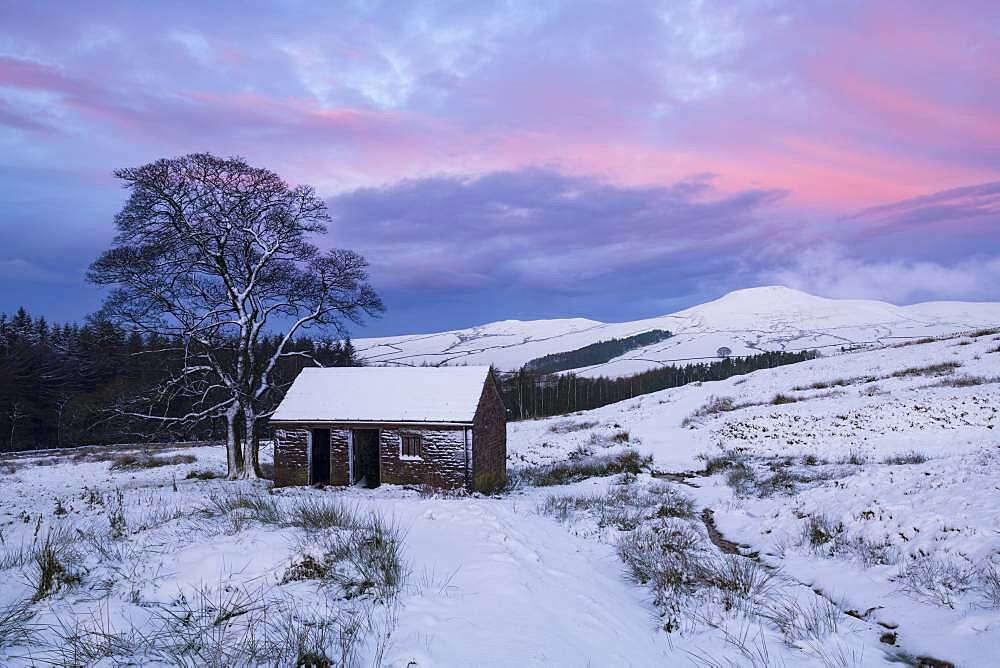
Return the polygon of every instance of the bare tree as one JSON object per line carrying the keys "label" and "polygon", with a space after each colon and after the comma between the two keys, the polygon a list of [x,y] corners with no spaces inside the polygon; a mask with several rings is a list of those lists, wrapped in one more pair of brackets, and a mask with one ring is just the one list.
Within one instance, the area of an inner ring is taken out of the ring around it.
{"label": "bare tree", "polygon": [[[92,264],[87,279],[99,285],[115,286],[104,302],[101,315],[145,333],[161,335],[182,350],[184,363],[154,394],[160,410],[130,411],[130,415],[163,422],[196,422],[219,417],[226,421],[229,479],[259,477],[258,444],[261,423],[274,408],[273,372],[283,358],[304,353],[290,350],[294,336],[306,329],[334,330],[341,335],[345,321],[357,323],[384,310],[382,302],[368,282],[366,260],[355,252],[337,249],[323,253],[306,237],[325,232],[328,216],[325,205],[308,186],[291,187],[271,171],[252,167],[240,158],[223,159],[207,154],[193,154],[114,172],[131,194],[115,221],[118,232],[113,245]],[[194,408],[181,415],[169,415],[161,408],[182,395]],[[264,350],[262,337],[279,333],[277,348]]]}
{"label": "bare tree", "polygon": [[10,423],[10,428],[9,441],[11,451],[16,450],[16,427],[19,420],[29,416],[25,403],[20,399],[14,399],[9,406],[8,418]]}

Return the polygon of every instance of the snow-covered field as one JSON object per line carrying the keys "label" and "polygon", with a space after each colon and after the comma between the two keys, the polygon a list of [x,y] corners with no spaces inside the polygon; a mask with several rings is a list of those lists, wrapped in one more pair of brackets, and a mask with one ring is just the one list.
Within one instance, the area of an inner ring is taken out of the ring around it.
{"label": "snow-covered field", "polygon": [[655,329],[670,330],[675,336],[659,343],[634,350],[606,363],[576,370],[582,376],[619,376],[640,372],[667,362],[712,358],[720,347],[729,347],[734,355],[749,355],[764,351],[818,349],[834,353],[843,347],[879,346],[899,340],[935,336],[983,327],[1000,321],[1000,303],[934,302],[902,307],[878,301],[825,299],[778,285],[733,291],[719,299],[671,314],[632,322],[606,323],[582,318],[528,321],[506,320],[467,329],[430,334],[359,339],[354,342],[358,352],[372,363],[397,364],[443,364],[494,365],[503,370],[512,370],[539,356],[573,350],[599,341],[625,337]]}
{"label": "snow-covered field", "polygon": [[[221,448],[201,447],[159,452],[155,456],[191,455],[196,462],[117,470],[90,455],[0,461],[0,665],[243,665],[255,654],[264,665],[294,665],[311,644],[322,643],[329,658],[351,657],[356,665],[420,666],[745,665],[869,666],[916,663],[921,655],[963,666],[996,666],[1000,641],[1000,334],[986,333],[828,357],[721,381],[667,390],[589,412],[509,425],[508,458],[525,482],[498,497],[432,495],[411,489],[269,489],[269,485],[187,477],[193,471],[223,472]],[[596,476],[552,486],[552,464],[591,469],[633,450],[643,472]],[[50,553],[59,563],[48,586],[39,580],[40,557]],[[345,557],[351,550],[372,560]]]}
{"label": "snow-covered field", "polygon": [[[785,575],[816,590],[842,610],[856,612],[869,635],[896,634],[885,639],[910,656],[930,656],[969,666],[995,666],[1000,655],[1000,338],[995,331],[975,337],[966,336],[825,358],[712,383],[669,390],[566,418],[513,424],[511,458],[525,464],[556,462],[570,453],[614,452],[624,446],[613,436],[627,430],[629,447],[653,456],[660,471],[702,471],[709,457],[720,472],[686,479],[699,487],[687,489],[701,505],[712,508],[721,533]],[[725,410],[698,415],[700,408],[714,405]]]}

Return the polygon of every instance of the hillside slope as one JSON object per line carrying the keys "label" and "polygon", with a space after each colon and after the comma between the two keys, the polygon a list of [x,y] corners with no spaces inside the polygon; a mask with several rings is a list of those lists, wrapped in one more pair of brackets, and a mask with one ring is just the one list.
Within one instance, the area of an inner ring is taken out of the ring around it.
{"label": "hillside slope", "polygon": [[[726,539],[829,602],[847,618],[862,622],[858,637],[875,641],[863,656],[873,660],[880,650],[909,665],[951,665],[917,661],[914,657],[929,656],[967,666],[995,665],[1000,648],[1000,489],[1000,328],[985,332],[823,358],[715,382],[690,384],[573,415],[510,424],[509,457],[512,467],[528,469],[612,455],[629,449],[654,458],[656,470],[683,473],[676,478],[701,506],[714,508],[713,520]],[[571,509],[585,502],[565,502],[570,520],[584,514]],[[859,665],[856,654],[852,660],[824,665]],[[594,494],[585,481],[576,494]]]}
{"label": "hillside slope", "polygon": [[528,321],[509,320],[434,334],[360,339],[354,342],[360,354],[372,364],[493,364],[504,370],[516,369],[533,358],[576,349],[605,339],[620,338],[655,329],[671,330],[675,336],[665,341],[630,352],[604,365],[576,370],[583,375],[621,376],[646,370],[661,363],[711,357],[724,345],[735,355],[746,355],[768,350],[796,350],[816,348],[834,351],[844,347],[886,344],[898,339],[945,335],[1000,323],[1000,303],[932,302],[902,307],[878,301],[827,299],[777,285],[734,291],[716,300],[664,316],[623,323],[605,323],[581,318]]}
{"label": "hillside slope", "polygon": [[[271,488],[267,481],[224,481],[225,450],[217,446],[148,449],[142,444],[0,458],[0,665],[303,665],[310,656],[342,658],[341,665],[432,666],[779,666],[996,665],[1000,641],[1000,334],[1000,330],[822,358],[714,382],[694,383],[572,415],[509,424],[508,460],[516,486],[495,496],[444,494],[400,486]],[[639,471],[619,473],[594,467],[629,456]],[[560,467],[578,474],[552,478]]]}

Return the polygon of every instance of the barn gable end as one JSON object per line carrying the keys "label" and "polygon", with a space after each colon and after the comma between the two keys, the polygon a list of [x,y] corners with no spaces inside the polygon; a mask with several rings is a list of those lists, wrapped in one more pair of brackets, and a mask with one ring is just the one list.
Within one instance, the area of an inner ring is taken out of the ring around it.
{"label": "barn gable end", "polygon": [[472,466],[472,485],[475,490],[489,491],[502,487],[506,482],[506,410],[504,406],[498,380],[491,371],[484,385],[473,423]]}

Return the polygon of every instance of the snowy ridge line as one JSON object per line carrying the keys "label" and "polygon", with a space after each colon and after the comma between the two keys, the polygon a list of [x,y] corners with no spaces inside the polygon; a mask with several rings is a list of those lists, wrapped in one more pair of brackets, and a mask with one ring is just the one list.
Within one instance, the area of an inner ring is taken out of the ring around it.
{"label": "snowy ridge line", "polygon": [[[582,371],[591,371],[619,361],[637,361],[648,362],[665,366],[669,363],[691,361],[721,360],[729,358],[743,357],[774,352],[800,352],[835,347],[853,347],[850,352],[869,351],[888,349],[899,344],[885,344],[882,340],[918,340],[931,338],[935,341],[945,340],[969,335],[978,329],[973,327],[969,329],[932,337],[915,335],[911,336],[883,336],[876,340],[866,341],[853,341],[845,339],[843,342],[795,348],[784,348],[777,350],[754,349],[758,351],[747,355],[713,356],[655,359],[640,357],[630,357],[626,355],[598,364],[572,369],[556,373],[568,373]],[[413,367],[417,367],[421,365],[407,363],[397,360],[376,361],[374,366],[385,365],[393,365]],[[495,370],[498,375],[514,375],[519,370]],[[411,357],[418,357],[423,355],[412,355]]]}
{"label": "snowy ridge line", "polygon": [[576,350],[601,341],[632,336],[653,329],[670,330],[674,335],[665,341],[632,350],[608,362],[574,370],[580,375],[599,374],[610,377],[624,377],[665,364],[717,359],[716,349],[727,346],[734,358],[769,351],[826,350],[842,346],[859,347],[945,335],[1000,324],[1000,303],[934,302],[904,306],[868,300],[825,299],[778,285],[732,292],[719,299],[672,314],[628,322],[604,323],[582,318],[525,321],[507,320],[433,334],[380,337],[353,341],[360,354],[372,364],[399,365],[459,365],[463,364],[490,365],[506,370],[516,370],[532,359]]}
{"label": "snowy ridge line", "polygon": [[[882,339],[907,340],[917,340],[929,338],[936,340],[944,340],[968,335],[977,330],[973,328],[968,330],[957,332],[951,334],[933,337],[921,336],[885,336],[873,341],[851,341],[846,339],[842,342],[797,348],[783,348],[779,350],[756,349],[759,351],[752,354],[762,354],[772,352],[801,352],[823,348],[853,346],[852,353],[861,350],[878,350],[890,348],[895,344],[883,344]],[[618,361],[628,360],[648,362],[663,365],[673,362],[690,361],[719,360],[735,357],[745,357],[749,355],[710,356],[663,359],[659,360],[639,357],[629,357],[624,355],[606,362],[569,371],[590,371]],[[514,372],[499,372],[503,373],[516,373]]]}

